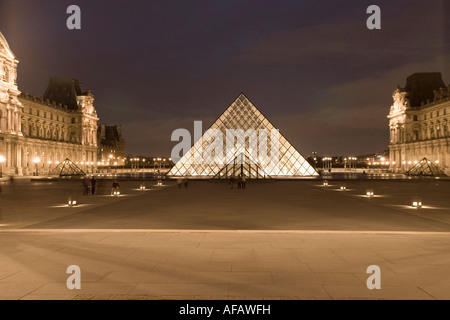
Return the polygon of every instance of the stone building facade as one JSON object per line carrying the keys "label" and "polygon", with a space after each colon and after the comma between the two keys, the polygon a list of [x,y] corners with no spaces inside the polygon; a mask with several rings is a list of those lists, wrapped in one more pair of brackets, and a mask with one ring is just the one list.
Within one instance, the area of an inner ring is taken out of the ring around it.
{"label": "stone building facade", "polygon": [[19,62],[12,52],[4,36],[0,32],[0,156],[6,160],[2,164],[2,173],[10,176],[21,175],[47,174],[62,161],[69,158],[87,173],[96,172],[97,162],[97,123],[98,119],[94,104],[94,97],[90,91],[83,92],[80,83],[77,79],[52,78],[42,98],[21,93],[17,85],[17,66]]}
{"label": "stone building facade", "polygon": [[393,172],[402,173],[407,171],[425,157],[438,166],[449,175],[450,172],[450,85],[445,86],[440,73],[416,73],[407,78],[407,82],[405,88],[398,87],[393,94],[393,104],[388,115],[390,131],[390,168]]}

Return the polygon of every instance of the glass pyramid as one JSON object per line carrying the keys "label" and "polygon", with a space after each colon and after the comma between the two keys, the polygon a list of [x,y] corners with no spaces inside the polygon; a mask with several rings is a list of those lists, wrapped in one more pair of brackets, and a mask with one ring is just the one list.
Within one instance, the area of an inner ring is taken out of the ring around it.
{"label": "glass pyramid", "polygon": [[83,176],[86,175],[77,165],[73,163],[70,159],[66,158],[65,160],[52,170],[51,175],[57,175],[61,177],[79,176]]}
{"label": "glass pyramid", "polygon": [[[203,135],[166,175],[170,177],[203,178],[228,179],[242,176],[253,179],[303,177],[318,176],[316,171],[300,154],[278,131],[267,119],[247,98],[244,94],[240,95],[211,126]],[[252,131],[258,134],[233,138],[228,141],[228,133],[232,131],[237,132],[245,133]],[[216,140],[217,136],[210,131],[218,132],[224,142]],[[219,154],[215,154],[217,150],[224,151]],[[232,148],[228,146],[227,142],[231,142]],[[212,148],[213,144],[220,149]],[[260,133],[266,131],[266,136]],[[261,150],[266,150],[263,155]]]}
{"label": "glass pyramid", "polygon": [[424,158],[406,172],[406,175],[419,176],[446,176],[445,172],[442,170],[436,165],[426,158]]}

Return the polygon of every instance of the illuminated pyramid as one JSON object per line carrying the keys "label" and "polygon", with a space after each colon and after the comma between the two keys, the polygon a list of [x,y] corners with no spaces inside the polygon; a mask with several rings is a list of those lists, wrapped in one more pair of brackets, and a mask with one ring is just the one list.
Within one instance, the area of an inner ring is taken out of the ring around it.
{"label": "illuminated pyramid", "polygon": [[[203,135],[166,175],[170,177],[203,178],[228,179],[234,177],[244,176],[250,179],[256,179],[302,177],[318,176],[316,171],[261,113],[247,98],[244,94],[241,94],[211,126]],[[227,148],[227,139],[216,140],[216,136],[210,133],[211,129],[222,134],[225,138],[230,131],[257,132],[257,136],[245,136],[239,145],[238,138],[234,139],[232,148]],[[215,149],[210,153],[204,150],[210,150],[213,142],[216,146],[221,143],[222,154],[215,154]],[[260,134],[260,132],[268,132],[266,136]],[[266,150],[266,154],[262,154],[261,150]],[[271,140],[274,136],[277,140]]]}
{"label": "illuminated pyramid", "polygon": [[83,176],[86,175],[80,168],[69,159],[65,159],[65,160],[52,170],[51,175],[57,175],[61,177],[79,176]]}
{"label": "illuminated pyramid", "polygon": [[445,172],[442,170],[436,165],[426,158],[424,158],[406,172],[406,175],[419,176],[446,176]]}

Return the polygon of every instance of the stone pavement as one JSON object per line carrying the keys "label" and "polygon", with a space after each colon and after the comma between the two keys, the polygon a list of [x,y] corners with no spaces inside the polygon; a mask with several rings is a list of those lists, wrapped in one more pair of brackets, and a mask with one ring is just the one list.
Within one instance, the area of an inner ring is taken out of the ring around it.
{"label": "stone pavement", "polygon": [[[322,232],[312,231],[286,233],[280,232],[156,232],[111,230],[105,233],[96,231],[0,233],[0,299],[291,299],[450,299],[450,278],[448,274],[450,262],[450,234],[419,233],[415,234],[389,233]],[[81,269],[81,290],[69,290],[66,286],[67,275],[66,270],[69,265],[78,265]],[[378,265],[381,269],[381,290],[369,290],[366,286],[368,265]]]}
{"label": "stone pavement", "polygon": [[[137,191],[140,182],[123,182],[124,197],[112,198],[105,195],[92,197],[80,196],[78,183],[45,183],[4,185],[0,198],[0,299],[290,299],[450,299],[450,236],[449,183],[431,180],[421,181],[357,181],[335,182],[327,189],[312,181],[295,181],[249,184],[247,190],[231,190],[225,183],[192,182],[187,190],[170,185],[144,192]],[[81,290],[69,290],[66,286],[68,265],[78,265],[81,269]],[[381,290],[368,290],[366,268],[377,264],[381,269]],[[68,209],[64,204],[69,194],[77,194],[83,206]],[[418,211],[407,206],[413,197],[421,196],[426,206]],[[368,187],[374,188],[378,198],[367,199],[363,195]],[[349,190],[341,193],[337,187],[345,182]]]}

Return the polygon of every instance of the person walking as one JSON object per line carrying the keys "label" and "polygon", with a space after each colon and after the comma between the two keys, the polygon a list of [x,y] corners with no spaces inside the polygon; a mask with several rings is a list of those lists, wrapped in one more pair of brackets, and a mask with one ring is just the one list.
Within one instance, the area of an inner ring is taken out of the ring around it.
{"label": "person walking", "polygon": [[238,177],[238,189],[241,189],[242,185],[242,178],[240,174]]}
{"label": "person walking", "polygon": [[231,189],[234,189],[234,178],[232,177],[230,177],[229,182]]}
{"label": "person walking", "polygon": [[97,181],[95,177],[93,176],[91,180],[91,187],[92,185],[91,189],[92,195],[95,195]]}
{"label": "person walking", "polygon": [[245,174],[242,178],[242,189],[245,189],[246,187],[246,179]]}
{"label": "person walking", "polygon": [[87,178],[86,179],[86,195],[90,195],[92,187],[92,183],[91,179]]}
{"label": "person walking", "polygon": [[184,184],[186,190],[188,187],[188,179],[186,178],[184,180]]}

